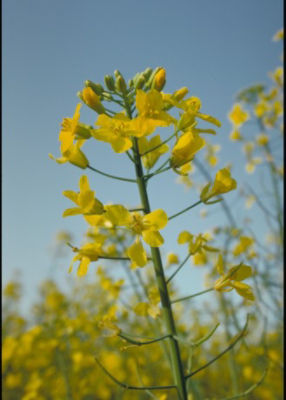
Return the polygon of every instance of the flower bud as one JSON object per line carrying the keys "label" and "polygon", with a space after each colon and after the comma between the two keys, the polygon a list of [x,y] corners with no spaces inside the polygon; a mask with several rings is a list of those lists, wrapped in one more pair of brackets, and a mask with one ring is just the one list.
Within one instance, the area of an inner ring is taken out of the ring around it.
{"label": "flower bud", "polygon": [[136,91],[138,89],[142,89],[146,81],[144,77],[144,76],[141,75],[137,81],[135,87]]}
{"label": "flower bud", "polygon": [[123,77],[120,71],[119,70],[115,70],[114,73],[114,74],[116,78],[120,76]]}
{"label": "flower bud", "polygon": [[165,85],[166,81],[166,71],[164,68],[160,68],[156,74],[155,75],[151,85],[152,89],[156,89],[157,91],[161,91]]}
{"label": "flower bud", "polygon": [[128,81],[128,85],[130,88],[134,87],[134,83],[133,79],[131,79]]}
{"label": "flower bud", "polygon": [[187,87],[183,87],[178,90],[174,92],[173,97],[174,95],[175,100],[179,101],[183,99],[187,94],[189,91]]}
{"label": "flower bud", "polygon": [[91,87],[87,87],[83,89],[81,93],[82,99],[84,102],[86,104],[95,111],[99,114],[101,114],[105,112],[105,109],[100,100],[99,96],[95,93]]}
{"label": "flower bud", "polygon": [[115,89],[115,83],[114,78],[110,75],[105,75],[104,80],[105,84],[107,88],[108,89],[112,91],[116,90]]}
{"label": "flower bud", "polygon": [[70,163],[80,168],[85,169],[89,164],[88,160],[85,155],[79,148],[75,147],[72,148],[72,149],[67,152],[67,158]]}
{"label": "flower bud", "polygon": [[152,73],[152,69],[149,67],[145,69],[142,73],[142,74],[146,80],[147,81],[150,77],[150,76]]}
{"label": "flower bud", "polygon": [[87,87],[91,87],[94,92],[99,96],[101,96],[101,95],[104,90],[104,89],[101,84],[95,83],[89,80],[86,80],[85,82],[85,86]]}
{"label": "flower bud", "polygon": [[117,75],[119,76],[116,76],[115,87],[117,91],[122,93],[126,93],[127,89],[126,83],[124,79],[121,75]]}
{"label": "flower bud", "polygon": [[151,74],[146,84],[145,83],[145,87],[149,89],[151,86],[153,81],[156,74],[162,67],[157,67]]}

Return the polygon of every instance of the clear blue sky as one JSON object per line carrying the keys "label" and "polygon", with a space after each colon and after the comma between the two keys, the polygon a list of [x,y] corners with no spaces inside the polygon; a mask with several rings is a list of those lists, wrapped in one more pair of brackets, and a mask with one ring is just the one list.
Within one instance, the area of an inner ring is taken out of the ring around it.
{"label": "clear blue sky", "polygon": [[[81,90],[86,79],[102,82],[104,75],[118,69],[128,78],[148,67],[164,66],[167,71],[167,93],[188,85],[191,94],[201,98],[203,106],[202,111],[215,116],[224,123],[214,141],[223,145],[221,166],[232,160],[234,167],[233,172],[238,181],[246,178],[241,166],[243,156],[228,139],[230,128],[227,116],[238,90],[256,82],[267,82],[267,74],[279,64],[281,46],[272,42],[272,37],[282,25],[282,0],[256,0],[185,0],[105,1],[85,0],[80,2],[72,0],[3,0],[3,173],[3,277],[5,282],[12,277],[15,269],[20,270],[25,284],[26,302],[33,297],[38,283],[50,273],[51,263],[48,248],[56,232],[64,228],[76,233],[77,245],[86,226],[79,217],[62,219],[62,211],[71,205],[61,194],[64,189],[76,189],[82,171],[68,164],[60,166],[48,158],[48,153],[59,156],[58,141],[59,127],[63,117],[72,116],[78,100],[76,93]],[[163,206],[170,214],[196,200],[190,191],[185,197],[183,188],[173,183],[177,177],[171,174],[164,178],[159,189],[157,180],[150,188],[152,208]],[[88,174],[101,201],[137,203],[138,195],[129,183],[121,184]],[[107,171],[127,175],[132,174],[126,157],[113,155],[108,146],[100,144],[87,151],[91,164]],[[176,231],[188,228],[195,232],[204,231],[209,226],[193,215],[191,219],[182,218],[172,225]],[[96,116],[85,107],[81,113],[83,122],[93,124]],[[59,282],[65,280],[69,258],[56,275]],[[171,235],[169,230],[167,243],[171,244]]]}

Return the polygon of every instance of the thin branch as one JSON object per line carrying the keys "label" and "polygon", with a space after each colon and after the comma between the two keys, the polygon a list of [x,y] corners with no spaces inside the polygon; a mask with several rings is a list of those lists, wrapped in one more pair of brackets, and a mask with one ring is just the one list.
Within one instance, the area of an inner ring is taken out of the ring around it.
{"label": "thin branch", "polygon": [[142,341],[137,341],[128,337],[121,333],[119,333],[118,336],[130,343],[139,346],[144,345],[148,345],[153,343],[161,341],[167,338],[171,337],[171,335],[169,334],[163,336],[158,338],[152,339],[154,340]]}
{"label": "thin branch", "polygon": [[168,220],[170,220],[180,215],[189,210],[202,203],[202,200],[200,200],[190,206],[173,215],[169,217],[168,216]]}
{"label": "thin branch", "polygon": [[96,356],[95,359],[96,362],[99,366],[112,381],[121,387],[125,389],[136,390],[145,390],[143,391],[150,390],[159,390],[174,389],[178,388],[174,385],[158,386],[134,386],[124,383],[120,381],[111,374],[101,363],[97,358]]}
{"label": "thin branch", "polygon": [[191,377],[196,374],[202,370],[206,368],[213,363],[218,359],[221,357],[236,345],[237,342],[245,335],[248,324],[249,318],[249,314],[247,314],[247,318],[246,323],[243,329],[237,337],[225,350],[220,353],[215,357],[201,367],[197,369],[184,377],[187,379]]}
{"label": "thin branch", "polygon": [[171,301],[172,304],[177,302],[181,302],[182,301],[187,300],[200,295],[214,290],[214,288],[212,288],[196,293],[195,294],[180,298],[176,299]]}
{"label": "thin branch", "polygon": [[115,176],[104,172],[88,165],[87,168],[91,169],[91,170],[100,174],[107,177],[114,179],[123,181],[128,182],[136,183],[137,181],[135,179],[131,179],[122,177]]}
{"label": "thin branch", "polygon": [[140,155],[141,157],[157,149],[168,142],[175,136],[177,135],[178,131],[177,129],[170,137],[163,141],[159,144],[148,150],[141,154]]}
{"label": "thin branch", "polygon": [[135,162],[134,159],[130,153],[131,152],[126,151],[126,153],[130,160],[134,163]]}
{"label": "thin branch", "polygon": [[267,373],[267,368],[266,368],[258,382],[257,382],[251,386],[245,391],[239,394],[235,395],[234,396],[222,399],[220,400],[234,400],[243,397],[247,396],[249,394],[261,384],[265,377]]}
{"label": "thin branch", "polygon": [[181,269],[185,264],[191,256],[191,254],[188,254],[186,258],[184,260],[179,266],[173,273],[166,281],[167,285],[170,282]]}

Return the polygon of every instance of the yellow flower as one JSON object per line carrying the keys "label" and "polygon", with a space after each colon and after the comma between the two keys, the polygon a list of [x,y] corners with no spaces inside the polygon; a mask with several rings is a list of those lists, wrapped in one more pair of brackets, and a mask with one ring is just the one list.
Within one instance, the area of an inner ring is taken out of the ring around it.
{"label": "yellow flower", "polygon": [[281,29],[274,35],[273,40],[276,41],[283,40],[284,38],[284,30],[283,28]]}
{"label": "yellow flower", "polygon": [[229,138],[234,141],[242,140],[243,137],[242,136],[239,130],[238,129],[234,129],[230,134]]}
{"label": "yellow flower", "polygon": [[207,246],[207,242],[212,239],[211,238],[207,233],[196,236],[187,231],[182,231],[179,235],[177,240],[179,244],[183,244],[188,243],[188,248],[189,254],[194,255],[198,253],[199,252],[204,252],[201,250],[213,252],[219,251],[217,249],[208,245]]}
{"label": "yellow flower", "polygon": [[93,91],[91,87],[86,87],[82,90],[81,95],[82,99],[85,103],[87,105],[99,114],[101,114],[105,112],[105,109],[100,100],[99,96]]}
{"label": "yellow flower", "polygon": [[179,263],[179,259],[177,254],[173,253],[169,253],[167,256],[167,265],[169,266],[173,264],[177,264]]}
{"label": "yellow flower", "polygon": [[267,144],[269,142],[269,138],[267,134],[262,133],[260,134],[256,137],[256,142],[259,146],[263,146]]}
{"label": "yellow flower", "polygon": [[233,250],[233,255],[236,256],[237,256],[248,251],[251,246],[253,245],[254,241],[254,239],[250,237],[245,236],[241,236],[238,243]]}
{"label": "yellow flower", "polygon": [[110,143],[113,149],[116,153],[120,153],[124,152],[128,150],[132,147],[132,142],[131,137],[136,135],[136,131],[133,126],[131,120],[122,113],[118,113],[112,118],[102,113],[98,118],[96,123],[100,128],[92,131],[92,135],[95,139],[106,142]]}
{"label": "yellow flower", "polygon": [[58,158],[56,158],[51,154],[49,154],[49,157],[54,160],[58,163],[60,164],[68,162],[81,168],[84,169],[89,165],[89,162],[85,155],[80,149],[84,142],[84,140],[79,140],[74,144],[73,144],[64,152],[62,157]]}
{"label": "yellow flower", "polygon": [[204,265],[206,264],[208,260],[206,252],[202,251],[199,251],[192,257],[192,261],[194,265],[199,266]]}
{"label": "yellow flower", "polygon": [[86,215],[97,215],[103,214],[104,210],[103,204],[99,200],[95,198],[95,192],[91,190],[89,184],[87,176],[83,175],[80,179],[79,184],[80,192],[78,193],[71,191],[64,191],[63,195],[68,198],[76,204],[78,205],[78,207],[70,208],[64,211],[63,217],[81,214]]}
{"label": "yellow flower", "polygon": [[160,135],[156,135],[149,140],[145,137],[140,138],[138,142],[139,146],[139,151],[142,155],[143,153],[155,147],[158,147],[142,157],[142,161],[145,168],[149,169],[153,167],[153,166],[157,161],[161,155],[169,151],[169,146],[166,144],[161,145],[161,140]]}
{"label": "yellow flower", "polygon": [[223,275],[215,282],[214,289],[223,292],[230,291],[235,289],[238,294],[243,297],[249,300],[254,300],[255,298],[251,287],[244,283],[240,281],[246,279],[252,275],[251,267],[243,264],[240,264],[231,268],[225,275],[224,270],[223,256],[220,253],[216,266],[217,270],[220,275]]}
{"label": "yellow flower", "polygon": [[180,136],[172,150],[171,163],[173,167],[179,167],[188,162],[192,160],[197,152],[205,145],[205,140],[196,133],[191,130],[187,130],[184,134]]}
{"label": "yellow flower", "polygon": [[140,239],[142,235],[143,240],[152,247],[159,247],[165,242],[159,231],[165,227],[168,221],[167,213],[161,209],[155,210],[145,215],[142,215],[138,212],[130,212],[122,205],[105,206],[106,212],[106,216],[114,225],[121,226],[126,226],[132,233],[136,235],[136,240],[128,249],[127,253],[131,260],[136,265],[141,267],[147,264],[147,259],[146,253]]}
{"label": "yellow flower", "polygon": [[233,107],[232,111],[228,114],[228,116],[233,125],[237,127],[241,125],[246,122],[249,118],[249,114],[245,111],[242,108],[240,104],[235,104]]}
{"label": "yellow flower", "polygon": [[270,74],[270,75],[274,81],[275,81],[277,85],[282,86],[283,82],[283,69],[282,67],[278,67],[274,72],[275,73]]}
{"label": "yellow flower", "polygon": [[86,157],[80,148],[86,140],[83,139],[77,140],[75,144],[73,141],[79,137],[85,136],[87,139],[90,135],[89,129],[88,129],[79,123],[80,114],[80,110],[81,104],[78,104],[75,111],[73,118],[64,118],[62,124],[62,128],[59,135],[59,139],[61,143],[60,150],[62,154],[62,158],[55,158],[53,155],[49,154],[49,157],[54,160],[61,164],[62,163],[69,162],[83,169],[87,167],[89,163]]}
{"label": "yellow flower", "polygon": [[269,112],[269,105],[265,102],[261,101],[263,102],[257,103],[254,107],[254,114],[259,118],[263,117],[268,110]]}
{"label": "yellow flower", "polygon": [[171,116],[164,111],[164,104],[162,94],[154,89],[147,93],[142,90],[137,90],[136,95],[136,107],[138,111],[139,116],[133,121],[136,125],[136,129],[138,132],[138,136],[142,136],[151,134],[159,125],[163,127],[168,126],[175,121]]}
{"label": "yellow flower", "polygon": [[223,168],[217,172],[212,188],[210,183],[205,186],[202,191],[200,197],[203,202],[205,202],[211,198],[211,197],[226,193],[232,190],[236,189],[237,185],[236,181],[231,176],[231,174],[228,168]]}
{"label": "yellow flower", "polygon": [[76,261],[80,261],[77,271],[77,275],[79,276],[83,276],[87,273],[89,265],[92,261],[97,261],[102,250],[101,249],[101,244],[97,243],[88,243],[84,245],[79,249],[75,247],[74,246],[73,251],[77,253],[77,254],[72,260],[71,264],[69,268],[69,273],[72,272],[73,266]]}
{"label": "yellow flower", "polygon": [[[195,118],[200,118],[219,127],[221,126],[221,123],[215,118],[209,115],[199,112],[201,106],[201,102],[199,98],[193,96],[185,100],[175,103],[176,107],[180,108],[184,110],[184,112],[179,121],[177,125],[178,129],[184,130],[190,126],[194,126]],[[210,130],[202,130],[202,132],[205,131],[205,132],[215,134],[215,131],[208,132]]]}

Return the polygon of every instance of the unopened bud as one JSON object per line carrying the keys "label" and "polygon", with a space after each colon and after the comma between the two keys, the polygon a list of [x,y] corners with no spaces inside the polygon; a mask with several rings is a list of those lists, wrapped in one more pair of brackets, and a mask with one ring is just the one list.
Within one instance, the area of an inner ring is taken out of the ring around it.
{"label": "unopened bud", "polygon": [[82,91],[81,93],[82,99],[84,102],[86,104],[95,111],[99,114],[101,114],[105,112],[105,109],[100,100],[99,96],[95,93],[91,87],[85,87]]}
{"label": "unopened bud", "polygon": [[101,84],[95,83],[89,80],[86,80],[85,82],[85,86],[87,87],[91,87],[94,92],[99,96],[101,96],[101,95],[104,90],[104,89]]}
{"label": "unopened bud", "polygon": [[138,78],[136,85],[135,86],[136,91],[138,89],[142,89],[144,85],[146,82],[145,78],[143,77],[145,76],[140,76],[139,80]]}
{"label": "unopened bud", "polygon": [[166,73],[165,69],[161,67],[155,75],[151,85],[152,89],[156,89],[157,91],[161,91],[165,85],[166,81]]}
{"label": "unopened bud", "polygon": [[120,76],[123,77],[120,71],[119,70],[115,70],[114,73],[114,74],[116,78]]}
{"label": "unopened bud", "polygon": [[128,81],[128,85],[130,88],[134,87],[134,83],[133,79],[131,79]]}
{"label": "unopened bud", "polygon": [[150,77],[150,76],[152,73],[152,69],[149,67],[145,69],[142,73],[142,74],[146,80],[147,81]]}
{"label": "unopened bud", "polygon": [[180,90],[175,91],[173,95],[176,100],[179,101],[183,99],[189,91],[187,87],[183,87],[179,89]]}
{"label": "unopened bud", "polygon": [[121,75],[119,75],[116,77],[115,86],[116,90],[122,93],[126,93],[127,89],[127,87],[126,83],[124,79]]}
{"label": "unopened bud", "polygon": [[151,74],[146,84],[145,85],[146,88],[150,88],[154,79],[156,74],[162,67],[159,67],[155,68]]}
{"label": "unopened bud", "polygon": [[105,84],[107,88],[108,89],[112,91],[116,90],[115,89],[115,83],[114,78],[110,75],[105,75],[104,80]]}

